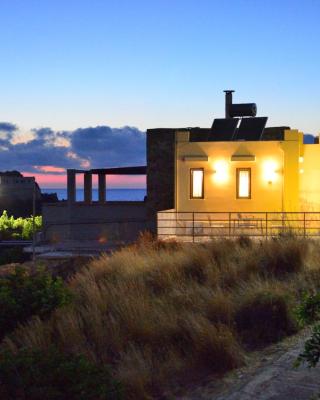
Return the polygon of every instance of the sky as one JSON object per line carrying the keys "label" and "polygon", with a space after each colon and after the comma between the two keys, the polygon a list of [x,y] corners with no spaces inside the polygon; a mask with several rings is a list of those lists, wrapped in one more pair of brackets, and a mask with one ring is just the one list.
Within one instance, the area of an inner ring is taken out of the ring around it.
{"label": "sky", "polygon": [[[235,89],[234,102],[257,102],[259,116],[269,116],[268,126],[285,125],[316,135],[320,130],[319,98],[320,88],[319,70],[320,62],[320,0],[231,0],[227,1],[199,0],[0,0],[0,170],[17,169],[28,175],[35,175],[42,187],[65,187],[65,168],[90,168],[145,164],[145,132],[146,128],[195,126],[210,127],[214,117],[224,117],[224,89]],[[144,185],[143,177],[110,181],[110,186],[139,187]]]}

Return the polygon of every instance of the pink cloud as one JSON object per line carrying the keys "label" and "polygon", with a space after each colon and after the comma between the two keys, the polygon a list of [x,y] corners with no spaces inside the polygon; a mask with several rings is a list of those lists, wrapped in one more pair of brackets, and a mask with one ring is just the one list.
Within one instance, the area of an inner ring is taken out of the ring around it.
{"label": "pink cloud", "polygon": [[65,168],[56,167],[51,165],[46,165],[48,166],[34,166],[34,168],[42,172],[47,173],[65,173]]}

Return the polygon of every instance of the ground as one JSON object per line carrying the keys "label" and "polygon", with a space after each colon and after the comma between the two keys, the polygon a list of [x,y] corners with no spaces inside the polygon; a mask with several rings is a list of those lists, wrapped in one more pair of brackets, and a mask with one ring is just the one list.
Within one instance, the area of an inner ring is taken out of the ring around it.
{"label": "ground", "polygon": [[316,368],[310,369],[303,365],[296,369],[292,366],[303,347],[304,342],[309,335],[310,330],[308,329],[297,335],[286,340],[279,344],[271,346],[261,353],[252,354],[248,359],[249,366],[238,370],[231,373],[221,380],[214,377],[196,388],[191,388],[187,394],[175,397],[179,400],[288,400],[310,400],[320,392],[320,367]]}

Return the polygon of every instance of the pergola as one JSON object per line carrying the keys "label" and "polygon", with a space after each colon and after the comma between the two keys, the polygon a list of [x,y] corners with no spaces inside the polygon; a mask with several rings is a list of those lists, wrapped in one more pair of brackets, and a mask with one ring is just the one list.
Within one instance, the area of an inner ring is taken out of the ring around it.
{"label": "pergola", "polygon": [[76,174],[84,174],[84,201],[87,205],[92,203],[92,175],[98,175],[98,203],[106,203],[106,175],[146,175],[147,166],[134,166],[132,167],[121,167],[111,168],[97,169],[85,170],[67,169],[67,186],[68,202],[72,203],[76,202]]}

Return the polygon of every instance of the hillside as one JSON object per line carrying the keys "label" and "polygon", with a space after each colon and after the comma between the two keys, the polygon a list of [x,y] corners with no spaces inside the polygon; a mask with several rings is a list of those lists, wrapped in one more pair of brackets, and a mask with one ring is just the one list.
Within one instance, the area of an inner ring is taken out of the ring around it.
{"label": "hillside", "polygon": [[[33,367],[44,364],[43,355],[61,354],[72,359],[81,355],[99,371],[107,366],[117,388],[111,392],[104,388],[96,399],[120,398],[131,399],[175,398],[177,388],[209,374],[215,374],[217,380],[224,373],[244,364],[247,355],[298,331],[298,325],[293,312],[303,293],[319,290],[320,285],[319,248],[315,242],[287,237],[259,243],[242,238],[235,242],[227,240],[213,241],[203,245],[154,242],[145,236],[136,245],[122,249],[111,256],[104,255],[92,261],[68,281],[67,286],[71,293],[71,300],[51,314],[33,319],[3,339],[2,349],[22,361],[16,369],[20,374],[20,383],[29,382],[25,376],[24,361],[27,357],[24,352],[33,351]],[[55,389],[53,382],[46,382],[46,391]],[[8,386],[4,385],[1,390],[8,396]],[[103,385],[95,380],[95,386]],[[32,390],[28,385],[23,390]]]}

